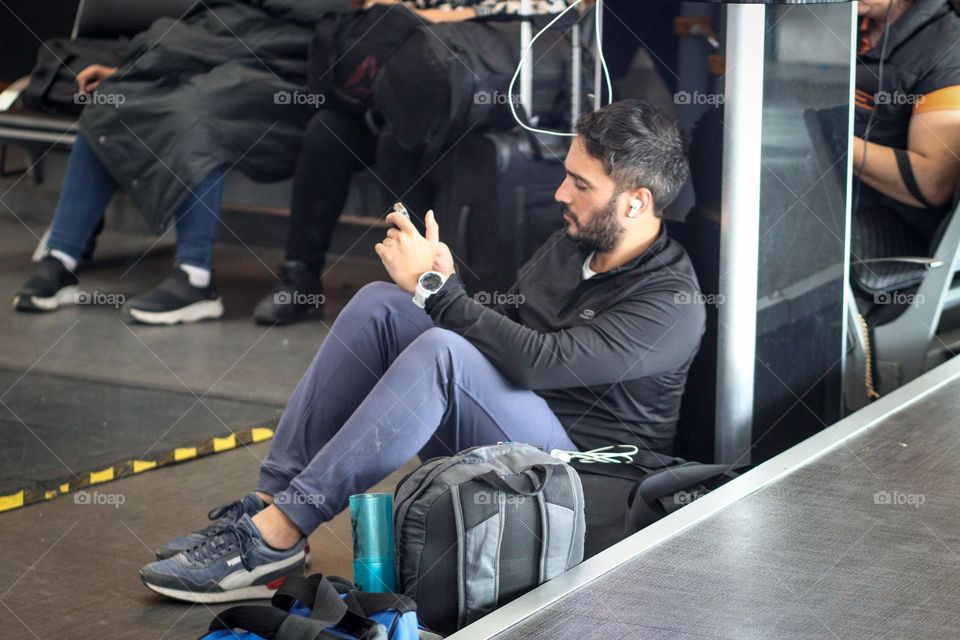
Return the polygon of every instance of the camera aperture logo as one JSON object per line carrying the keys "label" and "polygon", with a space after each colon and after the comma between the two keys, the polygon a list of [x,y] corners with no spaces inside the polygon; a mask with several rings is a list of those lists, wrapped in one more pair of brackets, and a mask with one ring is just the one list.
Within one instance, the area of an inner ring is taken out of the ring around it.
{"label": "camera aperture logo", "polygon": [[474,494],[473,499],[474,504],[481,505],[497,504],[501,499],[504,505],[513,506],[518,506],[524,504],[529,497],[517,494],[509,494],[499,491],[493,491],[481,490]]}
{"label": "camera aperture logo", "polygon": [[710,306],[721,306],[725,301],[725,297],[721,294],[705,294],[698,292],[694,293],[681,291],[674,294],[674,303],[679,305],[696,304],[700,304]]}
{"label": "camera aperture logo", "polygon": [[716,93],[706,93],[698,91],[689,92],[687,91],[678,91],[673,95],[674,104],[679,105],[706,105],[715,106],[723,105],[725,99],[723,94]]}
{"label": "camera aperture logo", "polygon": [[475,301],[486,306],[495,305],[509,306],[518,307],[525,303],[525,295],[516,293],[504,293],[496,291],[492,292],[484,291],[479,291],[473,295]]}
{"label": "camera aperture logo", "polygon": [[306,494],[297,492],[295,493],[280,493],[275,496],[274,503],[278,505],[304,505],[317,506],[325,504],[325,494]]}
{"label": "camera aperture logo", "polygon": [[518,107],[520,104],[519,96],[509,94],[498,91],[491,92],[487,91],[479,91],[474,94],[474,104],[479,105],[506,105],[512,103]]}
{"label": "camera aperture logo", "polygon": [[925,494],[904,493],[897,491],[879,491],[873,494],[873,503],[878,505],[907,506],[911,506],[917,509],[925,503],[926,499]]}
{"label": "camera aperture logo", "polygon": [[73,302],[77,305],[101,305],[112,306],[115,308],[119,308],[125,304],[125,296],[121,294],[96,291],[78,291],[74,296]]}
{"label": "camera aperture logo", "polygon": [[118,93],[103,93],[96,91],[92,92],[76,92],[73,97],[74,104],[85,106],[90,105],[108,105],[118,109],[122,105],[127,101],[125,95]]}
{"label": "camera aperture logo", "polygon": [[115,493],[117,494],[97,492],[79,491],[73,495],[73,501],[75,505],[108,506],[112,506],[117,509],[126,502],[125,494]]}
{"label": "camera aperture logo", "polygon": [[275,105],[285,105],[310,106],[314,108],[319,108],[325,104],[326,99],[324,94],[320,93],[312,93],[297,91],[289,92],[291,91],[280,90],[275,93],[273,99]]}
{"label": "camera aperture logo", "polygon": [[274,303],[278,305],[288,305],[290,304],[302,306],[308,306],[318,308],[325,303],[325,298],[324,294],[308,293],[304,293],[297,291],[282,291],[274,293]]}

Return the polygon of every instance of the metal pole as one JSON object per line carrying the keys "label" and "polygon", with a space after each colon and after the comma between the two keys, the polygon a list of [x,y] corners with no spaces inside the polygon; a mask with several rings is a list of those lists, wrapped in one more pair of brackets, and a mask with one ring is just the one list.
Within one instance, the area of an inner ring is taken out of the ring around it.
{"label": "metal pole", "polygon": [[602,0],[597,0],[594,9],[597,13],[595,17],[596,30],[595,37],[596,46],[594,84],[594,110],[599,110],[602,106],[603,82],[603,76],[601,60],[601,52],[603,45],[602,33],[603,25],[603,19]]}
{"label": "metal pole", "polygon": [[[531,123],[534,122],[532,97],[533,93],[533,64],[532,60],[533,52],[531,51],[528,57],[523,59],[520,77],[520,97],[521,103]],[[521,24],[521,56],[529,48],[532,38],[532,26],[529,19],[524,19]],[[531,16],[533,12],[533,0],[521,0],[520,13],[524,16]]]}
{"label": "metal pole", "polygon": [[718,463],[749,463],[752,438],[756,344],[761,160],[761,146],[765,28],[765,4],[728,4],[727,8],[725,100],[721,214],[720,293],[723,297],[719,309],[716,431],[715,454]]}

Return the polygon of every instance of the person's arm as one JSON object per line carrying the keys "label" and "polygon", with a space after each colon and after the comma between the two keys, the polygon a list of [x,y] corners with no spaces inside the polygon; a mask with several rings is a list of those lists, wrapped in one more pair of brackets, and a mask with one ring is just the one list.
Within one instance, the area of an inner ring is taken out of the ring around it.
{"label": "person's arm", "polygon": [[673,371],[680,366],[693,354],[699,343],[705,315],[702,305],[677,305],[676,292],[665,289],[649,293],[642,299],[625,301],[597,315],[588,324],[552,332],[541,333],[483,306],[468,296],[458,278],[454,276],[447,281],[439,292],[428,298],[427,309],[436,325],[460,334],[480,350],[511,382],[524,389],[553,389],[601,385]]}
{"label": "person's arm", "polygon": [[[908,142],[906,151],[919,191],[930,204],[939,207],[950,203],[960,177],[960,108],[952,108],[925,110],[918,108],[911,116],[908,132]],[[906,204],[917,207],[927,206],[912,195],[902,177],[894,149],[854,137],[854,172],[867,184],[888,196]],[[866,151],[866,165],[863,159]]]}
{"label": "person's arm", "polygon": [[95,64],[86,67],[77,74],[76,81],[80,93],[85,93],[90,92],[95,90],[103,80],[116,73],[117,67],[110,67],[103,65]]}

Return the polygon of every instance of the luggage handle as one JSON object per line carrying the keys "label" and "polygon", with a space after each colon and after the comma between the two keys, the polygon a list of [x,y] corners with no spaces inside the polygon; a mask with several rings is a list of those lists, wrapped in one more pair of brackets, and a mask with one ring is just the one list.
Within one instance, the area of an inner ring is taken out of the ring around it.
{"label": "luggage handle", "polygon": [[537,485],[531,490],[527,490],[523,488],[518,484],[513,476],[505,476],[500,474],[494,470],[489,471],[481,475],[477,478],[499,490],[530,497],[538,495],[542,493],[552,476],[554,465],[541,464],[537,464],[530,467],[529,470],[534,472],[543,471],[543,477],[539,485]]}

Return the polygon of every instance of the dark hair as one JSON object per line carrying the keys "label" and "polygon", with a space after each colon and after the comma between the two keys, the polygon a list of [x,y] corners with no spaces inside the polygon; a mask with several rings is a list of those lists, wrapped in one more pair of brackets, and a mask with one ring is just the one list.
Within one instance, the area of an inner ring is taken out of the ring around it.
{"label": "dark hair", "polygon": [[603,162],[608,175],[613,179],[618,192],[644,187],[650,190],[658,215],[675,200],[689,174],[685,153],[685,142],[676,121],[661,110],[639,100],[624,100],[613,103],[593,112],[583,114],[577,122],[576,131],[582,138],[589,154]]}

